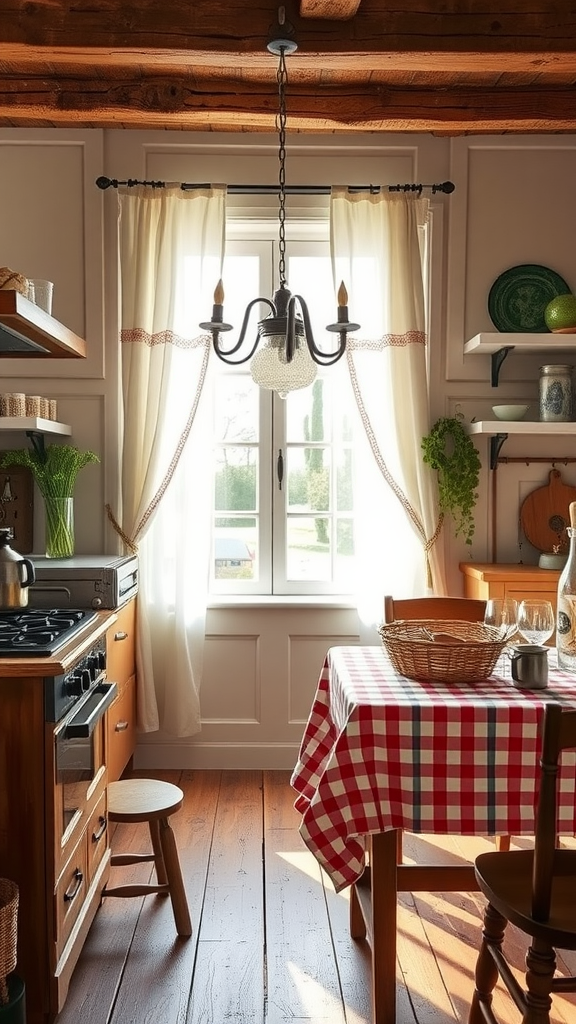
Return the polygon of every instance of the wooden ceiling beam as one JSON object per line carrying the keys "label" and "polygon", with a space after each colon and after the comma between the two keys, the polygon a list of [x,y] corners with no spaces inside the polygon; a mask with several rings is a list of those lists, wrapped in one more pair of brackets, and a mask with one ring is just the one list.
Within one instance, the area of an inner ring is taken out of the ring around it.
{"label": "wooden ceiling beam", "polygon": [[[510,51],[486,52],[415,51],[379,52],[373,49],[359,49],[349,53],[299,49],[287,58],[288,75],[320,68],[336,73],[357,72],[359,68],[374,72],[399,71],[437,73],[467,73],[498,74],[504,71],[521,74],[556,71],[576,74],[576,37],[573,49],[564,44],[564,49],[533,52]],[[195,69],[225,68],[234,73],[243,69],[268,71],[272,80],[276,74],[276,58],[266,50],[248,55],[233,51],[187,50],[177,49],[163,50],[132,47],[111,49],[87,47],[36,47],[2,41],[0,25],[0,75],[16,68],[39,70],[45,65],[64,71],[69,67],[120,68],[146,67],[150,70],[168,70],[172,67]]]}
{"label": "wooden ceiling beam", "polygon": [[334,20],[348,20],[356,14],[361,0],[300,0],[300,17],[305,18],[325,19]]}
{"label": "wooden ceiling beam", "polygon": [[[504,57],[507,71],[543,70],[559,64],[566,70],[566,61],[576,62],[576,23],[570,5],[533,0],[527,14],[525,0],[483,0],[481,13],[469,12],[470,4],[447,0],[439,12],[437,0],[420,0],[417,6],[407,0],[364,0],[352,21],[302,19],[286,7],[286,15],[294,27],[298,50],[291,61],[326,61],[322,66],[342,70],[357,68],[360,60],[372,69],[502,71]],[[213,0],[191,4],[186,0],[141,0],[136,4],[127,4],[122,0],[99,0],[91,4],[63,4],[48,0],[3,0],[0,27],[0,61],[31,60],[109,60],[127,65],[135,60],[163,66],[170,59],[192,65],[265,66],[271,61],[265,45],[279,12],[276,0],[253,0],[248,15],[245,0]]]}
{"label": "wooden ceiling beam", "polygon": [[[275,131],[276,98],[263,83],[251,83],[249,95],[225,80],[195,81],[193,85],[158,75],[147,80],[112,79],[101,82],[69,79],[57,84],[43,79],[29,79],[23,89],[21,83],[0,82],[0,125],[32,126],[41,122],[60,127],[72,127],[90,122],[103,127],[159,128],[189,130]],[[322,87],[312,90],[302,86],[291,92],[287,131],[428,131],[444,133],[502,131],[540,132],[575,130],[573,90],[508,89],[501,94],[485,88],[465,88],[436,90],[351,85]]]}

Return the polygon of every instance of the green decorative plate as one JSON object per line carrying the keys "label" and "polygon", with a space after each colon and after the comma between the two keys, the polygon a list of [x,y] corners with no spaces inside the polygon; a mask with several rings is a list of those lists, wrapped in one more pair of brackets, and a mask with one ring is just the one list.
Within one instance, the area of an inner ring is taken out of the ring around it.
{"label": "green decorative plate", "polygon": [[498,331],[516,333],[549,333],[544,317],[544,312],[548,303],[558,295],[570,292],[570,287],[556,272],[543,266],[527,264],[513,267],[502,273],[495,281],[490,290],[488,301],[488,308],[491,319]]}

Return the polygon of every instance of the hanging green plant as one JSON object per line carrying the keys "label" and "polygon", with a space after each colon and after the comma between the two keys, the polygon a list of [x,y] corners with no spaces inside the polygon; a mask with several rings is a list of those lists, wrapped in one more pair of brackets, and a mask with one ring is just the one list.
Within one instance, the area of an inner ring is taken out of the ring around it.
{"label": "hanging green plant", "polygon": [[422,439],[421,446],[424,452],[423,461],[438,473],[439,504],[441,512],[450,514],[454,523],[455,536],[464,536],[466,544],[471,544],[475,526],[473,512],[478,496],[477,492],[481,463],[477,450],[463,425],[463,416],[440,418],[434,425],[428,435]]}

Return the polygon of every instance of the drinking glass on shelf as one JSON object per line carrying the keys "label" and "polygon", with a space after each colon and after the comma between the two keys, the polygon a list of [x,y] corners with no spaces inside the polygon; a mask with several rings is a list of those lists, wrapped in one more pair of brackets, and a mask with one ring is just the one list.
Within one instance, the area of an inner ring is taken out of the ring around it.
{"label": "drinking glass on shelf", "polygon": [[519,632],[529,644],[542,646],[552,635],[555,628],[555,619],[553,607],[549,600],[527,599],[520,603],[517,622]]}

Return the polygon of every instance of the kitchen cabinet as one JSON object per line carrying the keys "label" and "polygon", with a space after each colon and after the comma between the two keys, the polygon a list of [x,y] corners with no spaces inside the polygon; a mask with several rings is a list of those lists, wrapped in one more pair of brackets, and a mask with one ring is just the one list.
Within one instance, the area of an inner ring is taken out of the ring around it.
{"label": "kitchen cabinet", "polygon": [[108,781],[118,781],[134,753],[136,742],[136,686],[135,663],[135,629],[136,599],[133,598],[117,611],[117,620],[107,633],[106,641],[107,663],[107,678],[118,685],[118,696],[107,712],[107,753]]}
{"label": "kitchen cabinet", "polygon": [[537,566],[520,564],[460,562],[459,567],[464,576],[464,597],[484,600],[502,598],[514,599],[519,602],[525,598],[549,599],[556,611],[557,590],[560,571],[543,569]]}
{"label": "kitchen cabinet", "polygon": [[77,739],[90,763],[89,768],[78,767],[78,752],[72,758],[63,737],[68,716],[54,723],[46,707],[51,685],[97,648],[104,650],[107,634],[117,615],[110,611],[98,613],[92,624],[56,654],[43,657],[0,657],[0,876],[14,880],[19,888],[17,973],[25,981],[27,1024],[49,1024],[62,1008],[77,959],[101,901],[101,896],[110,872],[110,851],[106,817],[106,714],[95,724],[90,740]]}

